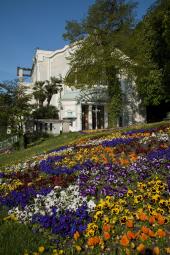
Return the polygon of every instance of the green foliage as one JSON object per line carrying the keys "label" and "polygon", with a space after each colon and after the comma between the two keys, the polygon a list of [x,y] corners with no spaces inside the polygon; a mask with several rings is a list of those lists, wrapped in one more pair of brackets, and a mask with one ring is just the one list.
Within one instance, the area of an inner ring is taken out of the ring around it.
{"label": "green foliage", "polygon": [[57,92],[61,91],[62,87],[61,83],[62,81],[61,76],[60,78],[52,77],[51,77],[50,81],[46,81],[45,90],[46,97],[47,101],[47,106],[51,105],[50,104],[51,99],[53,95],[59,93]]}
{"label": "green foliage", "polygon": [[45,82],[43,81],[36,81],[33,88],[33,93],[35,100],[39,101],[38,102],[38,104],[41,108],[42,107],[44,102],[46,98],[46,94],[44,88]]}
{"label": "green foliage", "polygon": [[18,151],[14,151],[13,153],[9,154],[0,155],[0,168],[6,165],[16,164],[20,162],[20,161],[24,161],[28,159],[31,159],[31,157],[38,154],[47,152],[47,151],[55,149],[63,145],[68,145],[69,142],[73,142],[76,138],[81,137],[81,135],[82,134],[78,133],[70,132],[72,133],[64,134],[55,137],[51,137],[40,144],[24,150]]}
{"label": "green foliage", "polygon": [[133,59],[136,64],[134,67],[134,76],[137,78],[136,81],[138,88],[139,93],[145,105],[157,105],[164,101],[170,101],[170,75],[169,77],[170,69],[170,0],[158,0],[149,10],[147,14],[144,18],[138,25],[135,30],[132,37],[130,38],[131,50],[129,46],[129,51],[126,53]]}
{"label": "green foliage", "polygon": [[31,96],[26,93],[27,88],[16,80],[12,81],[7,81],[0,84],[0,106],[1,110],[0,112],[0,116],[2,119],[2,124],[5,131],[6,131],[8,126],[10,128],[12,133],[22,134],[23,132],[23,126],[25,122],[31,111],[31,106],[29,103]]}
{"label": "green foliage", "polygon": [[50,104],[51,99],[53,95],[58,93],[58,92],[62,90],[62,86],[61,84],[62,80],[61,77],[57,78],[56,77],[52,77],[51,76],[50,81],[36,81],[33,88],[33,94],[36,101],[37,99],[38,105],[38,107],[43,107],[43,103],[47,100],[47,106],[51,105]]}
{"label": "green foliage", "polygon": [[[121,0],[96,0],[94,4],[90,7],[86,18],[80,22],[73,21],[67,22],[66,28],[66,32],[63,37],[71,42],[76,42],[73,46],[74,51],[69,59],[71,67],[70,72],[66,78],[65,83],[70,86],[74,86],[82,89],[83,88],[91,87],[97,84],[99,87],[101,84],[108,87],[109,100],[110,104],[108,108],[110,111],[110,118],[117,118],[120,112],[122,100],[121,101],[120,84],[116,78],[115,71],[118,73],[127,66],[127,62],[123,58],[120,62],[120,55],[115,53],[117,49],[124,49],[129,36],[132,32],[132,29],[134,25],[133,10],[136,5],[133,1],[126,2]],[[111,95],[109,90],[111,86],[115,87]],[[115,119],[110,121],[115,123]],[[116,103],[118,107],[114,107]],[[115,104],[113,101],[116,99]]]}
{"label": "green foliage", "polygon": [[45,106],[43,106],[39,108],[38,108],[34,111],[33,111],[32,115],[34,119],[48,119],[52,118],[53,119],[57,119],[59,118],[58,113],[58,111],[56,107],[51,105],[47,106],[49,105]]}
{"label": "green foliage", "polygon": [[42,245],[46,245],[48,241],[47,240],[42,234],[38,233],[34,234],[30,228],[26,225],[18,223],[12,222],[5,222],[1,221],[0,226],[0,245],[1,243],[0,250],[0,254],[9,255],[16,255],[23,254],[26,250],[34,252],[37,251],[37,248]]}

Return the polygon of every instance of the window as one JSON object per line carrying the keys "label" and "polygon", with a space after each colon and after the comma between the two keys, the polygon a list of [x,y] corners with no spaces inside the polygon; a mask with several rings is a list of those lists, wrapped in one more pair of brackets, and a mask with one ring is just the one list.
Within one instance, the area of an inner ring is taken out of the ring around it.
{"label": "window", "polygon": [[68,119],[70,116],[71,118],[73,114],[72,111],[68,111],[67,114]]}
{"label": "window", "polygon": [[45,131],[48,131],[48,123],[45,123]]}

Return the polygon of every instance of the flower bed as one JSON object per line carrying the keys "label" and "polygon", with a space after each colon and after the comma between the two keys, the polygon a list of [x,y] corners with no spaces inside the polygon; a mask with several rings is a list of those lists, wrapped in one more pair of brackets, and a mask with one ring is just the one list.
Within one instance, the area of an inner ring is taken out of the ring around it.
{"label": "flower bed", "polygon": [[170,128],[164,125],[163,127],[151,128],[124,132],[102,133],[92,138],[80,138],[76,143],[61,147],[48,153],[37,156],[28,161],[7,168],[0,172],[0,206],[6,210],[8,214],[3,220],[7,221],[12,220],[29,225],[34,233],[42,233],[48,240],[50,245],[37,248],[37,253],[32,250],[25,252],[25,254],[111,254],[170,254],[169,237],[170,230],[168,229],[170,206]]}

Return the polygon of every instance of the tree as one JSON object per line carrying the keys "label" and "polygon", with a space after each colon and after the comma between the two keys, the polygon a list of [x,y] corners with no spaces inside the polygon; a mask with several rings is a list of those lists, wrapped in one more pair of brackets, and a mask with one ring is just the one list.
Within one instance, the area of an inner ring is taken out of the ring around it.
{"label": "tree", "polygon": [[[69,74],[65,80],[66,84],[77,87],[86,88],[101,84],[108,87],[109,104],[111,125],[116,123],[119,116],[122,102],[121,98],[122,98],[121,94],[120,83],[117,78],[117,74],[124,68],[127,68],[127,63],[123,60],[120,61],[120,57],[117,57],[116,50],[118,49],[123,50],[126,46],[126,42],[131,34],[134,26],[133,11],[136,4],[133,2],[126,2],[122,0],[96,0],[94,4],[90,7],[86,18],[80,22],[74,21],[67,22],[66,27],[66,32],[63,37],[68,40],[76,46],[76,50],[71,54],[70,61],[71,69]],[[113,110],[114,103],[112,102],[117,98],[117,107]]]}
{"label": "tree", "polygon": [[45,81],[36,81],[33,88],[33,93],[35,100],[39,101],[38,102],[38,106],[40,107],[43,107],[43,104],[46,98],[46,94],[44,86],[45,86]]}
{"label": "tree", "polygon": [[30,115],[31,109],[29,102],[31,98],[31,96],[26,93],[26,87],[20,83],[19,84],[18,80],[15,80],[11,81],[7,81],[0,84],[0,108],[1,106],[0,118],[1,116],[5,125],[4,130],[7,131],[8,126],[10,129],[12,134],[18,134],[21,139],[23,138],[24,128],[25,123],[27,119]]}
{"label": "tree", "polygon": [[49,106],[51,101],[51,99],[53,95],[58,93],[62,88],[61,81],[62,83],[62,81],[61,77],[57,78],[58,77],[51,77],[49,81],[48,80],[44,81],[36,81],[33,88],[33,94],[36,101],[37,99],[38,103],[38,107],[42,108],[45,101],[46,99],[47,101],[47,106]]}
{"label": "tree", "polygon": [[59,119],[58,113],[58,109],[54,106],[50,105],[46,105],[48,106],[45,106],[38,108],[34,111],[33,111],[32,115],[34,119],[51,119],[49,118],[55,119]]}
{"label": "tree", "polygon": [[157,0],[151,7],[148,11],[144,18],[138,25],[129,41],[129,42],[133,47],[133,51],[127,53],[137,64],[135,67],[134,73],[136,77],[136,81],[138,88],[139,93],[145,105],[160,105],[162,101],[166,102],[170,101],[170,85],[169,87],[170,79],[170,14],[170,0]]}
{"label": "tree", "polygon": [[45,92],[47,100],[47,106],[51,105],[50,104],[51,99],[53,95],[58,93],[61,89],[62,84],[61,86],[61,84],[62,80],[60,76],[60,78],[52,77],[51,76],[50,81],[46,81],[45,88]]}

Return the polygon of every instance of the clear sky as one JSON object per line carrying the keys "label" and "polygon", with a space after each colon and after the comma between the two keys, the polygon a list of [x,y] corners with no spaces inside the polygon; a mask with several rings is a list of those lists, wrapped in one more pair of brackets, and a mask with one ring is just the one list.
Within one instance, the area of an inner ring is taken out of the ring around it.
{"label": "clear sky", "polygon": [[[32,67],[32,58],[36,48],[48,50],[55,50],[62,47],[67,43],[63,40],[62,36],[65,30],[66,20],[79,20],[85,17],[89,6],[96,1],[94,0],[0,0],[0,81],[9,80],[16,78],[16,70],[17,66],[26,67]],[[139,20],[145,13],[148,8],[155,0],[138,0],[137,17]]]}

